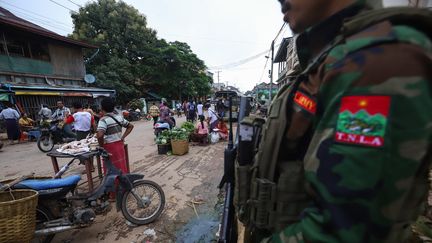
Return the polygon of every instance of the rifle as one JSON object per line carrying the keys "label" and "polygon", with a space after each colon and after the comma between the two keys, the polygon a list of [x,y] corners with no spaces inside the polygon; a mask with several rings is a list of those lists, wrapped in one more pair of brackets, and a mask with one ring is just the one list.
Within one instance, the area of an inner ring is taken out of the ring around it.
{"label": "rifle", "polygon": [[225,184],[225,190],[226,194],[224,203],[222,219],[220,226],[219,238],[218,243],[236,243],[238,239],[235,209],[233,202],[234,197],[235,177],[235,162],[238,150],[238,142],[240,122],[250,111],[250,103],[247,97],[241,97],[240,102],[240,107],[238,117],[238,124],[236,137],[236,141],[234,141],[232,122],[232,100],[233,98],[230,94],[229,99],[229,139],[228,144],[224,152],[224,174],[219,186],[220,190]]}

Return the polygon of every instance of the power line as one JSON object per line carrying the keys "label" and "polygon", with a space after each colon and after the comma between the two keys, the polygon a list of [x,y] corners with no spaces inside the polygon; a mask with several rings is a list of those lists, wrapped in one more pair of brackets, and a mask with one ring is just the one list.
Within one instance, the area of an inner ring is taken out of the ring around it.
{"label": "power line", "polygon": [[[249,62],[256,59],[260,57],[264,54],[268,52],[266,51],[264,52],[263,52],[248,58],[232,63],[210,68],[208,69],[227,69],[239,66]],[[78,14],[78,12],[58,2],[53,0],[48,0],[51,2],[74,13]],[[100,21],[92,18],[89,16],[87,16],[88,18],[98,24],[102,25]],[[155,56],[159,56],[155,53],[152,53],[144,51],[142,51],[143,53]],[[122,33],[112,30],[107,30],[110,31],[112,32],[110,33],[117,32],[117,34],[122,34]],[[81,6],[77,4],[75,4],[78,6]]]}
{"label": "power line", "polygon": [[75,13],[78,13],[76,11],[61,4],[53,0],[48,0],[51,2],[55,4],[71,11]]}
{"label": "power line", "polygon": [[20,15],[25,16],[25,18],[33,21],[39,23],[39,24],[48,26],[55,29],[67,32],[70,32],[71,30],[72,29],[67,29],[63,27],[61,27],[50,22],[49,22],[39,19],[36,18],[23,13],[20,13]]}
{"label": "power line", "polygon": [[[267,53],[268,53],[267,56],[268,56],[271,50],[271,48],[269,51],[265,51],[250,57],[243,59],[239,61],[223,65],[209,67],[209,69],[228,69],[239,66],[254,60],[258,58]],[[284,23],[281,27],[276,36],[274,40],[277,39],[287,25]],[[276,48],[280,46],[282,44],[278,44],[273,47]],[[266,64],[268,61],[267,59]],[[260,81],[262,78],[261,76],[261,78]]]}
{"label": "power line", "polygon": [[[24,17],[29,20],[31,20],[37,23],[44,25],[49,26],[58,30],[69,32],[70,32],[70,29],[67,29],[63,26],[58,25],[47,20],[46,20],[32,16],[24,12],[19,11],[17,10],[13,10],[13,12],[18,14]],[[70,25],[69,27],[71,28]]]}
{"label": "power line", "polygon": [[282,32],[287,25],[287,24],[288,23],[284,22],[278,33],[274,39],[272,40],[276,40],[278,37]]}
{"label": "power line", "polygon": [[[242,65],[259,58],[263,56],[264,54],[268,53],[268,50],[267,50],[252,56],[235,62],[222,65],[209,67],[209,69],[228,69],[236,67]],[[277,47],[281,45],[279,43],[278,45],[274,47]]]}
{"label": "power line", "polygon": [[266,69],[267,67],[268,62],[270,53],[271,52],[271,48],[268,52],[266,60],[262,73],[258,82],[258,84],[261,83]]}
{"label": "power line", "polygon": [[81,8],[82,6],[78,4],[71,0],[66,0],[77,6]]}
{"label": "power line", "polygon": [[203,39],[213,41],[228,42],[232,43],[247,44],[255,44],[253,45],[260,44],[265,44],[262,42],[253,42],[249,41],[233,40],[229,40],[217,39],[209,37],[190,36],[185,35],[169,34],[164,34],[167,36],[171,36],[187,38]]}
{"label": "power line", "polygon": [[[70,27],[70,24],[67,24],[51,18],[49,18],[40,14],[34,12],[17,6],[4,1],[1,2],[5,4],[6,4],[14,8],[19,9],[30,14],[44,18],[48,20],[56,22],[67,27]],[[16,11],[18,10],[13,10]]]}

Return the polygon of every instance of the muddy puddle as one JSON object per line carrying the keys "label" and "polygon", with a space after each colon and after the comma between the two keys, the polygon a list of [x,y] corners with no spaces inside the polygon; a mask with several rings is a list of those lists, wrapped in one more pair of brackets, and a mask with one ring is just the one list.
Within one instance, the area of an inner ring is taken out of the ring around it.
{"label": "muddy puddle", "polygon": [[198,214],[193,217],[181,228],[176,232],[176,243],[208,243],[217,242],[218,238],[217,235],[223,210],[224,195],[223,191],[212,195],[209,203],[203,205],[198,208],[197,209]]}
{"label": "muddy puddle", "polygon": [[219,228],[219,217],[210,215],[206,215],[199,218],[193,219],[182,228],[176,235],[176,243],[187,243],[191,242],[198,243],[206,243],[217,242],[216,234]]}

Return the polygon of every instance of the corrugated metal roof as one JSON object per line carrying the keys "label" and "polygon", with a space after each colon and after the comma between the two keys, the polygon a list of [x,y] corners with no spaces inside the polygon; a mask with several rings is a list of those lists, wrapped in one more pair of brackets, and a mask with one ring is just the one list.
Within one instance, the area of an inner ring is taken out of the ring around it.
{"label": "corrugated metal roof", "polygon": [[16,16],[9,11],[1,7],[0,8],[0,24],[6,25],[32,33],[38,35],[56,40],[70,44],[86,48],[90,48],[93,49],[98,47],[81,41],[79,41],[63,36],[32,23]]}
{"label": "corrugated metal roof", "polygon": [[29,86],[17,85],[11,84],[10,87],[14,90],[40,90],[57,91],[86,92],[106,92],[115,93],[115,90],[104,89],[91,87],[75,87],[77,88],[69,87],[57,87],[37,86]]}

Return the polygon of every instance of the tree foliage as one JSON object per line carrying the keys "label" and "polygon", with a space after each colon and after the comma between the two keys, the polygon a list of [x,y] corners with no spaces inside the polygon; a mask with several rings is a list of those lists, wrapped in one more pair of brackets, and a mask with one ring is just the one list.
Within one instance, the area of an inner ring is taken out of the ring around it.
{"label": "tree foliage", "polygon": [[105,88],[116,89],[119,102],[126,103],[132,99],[144,96],[146,92],[150,91],[171,99],[177,99],[208,95],[212,79],[205,74],[206,67],[203,61],[194,54],[188,44],[176,41],[168,43],[163,39],[158,39],[156,31],[147,26],[147,19],[134,8],[121,1],[109,0],[99,0],[95,2],[91,2],[79,9],[78,13],[71,14],[74,24],[74,30],[71,37],[78,40],[82,40],[93,44],[99,47],[98,54],[91,58],[96,50],[86,50],[84,54],[88,61],[86,65],[88,72],[93,73],[97,79],[96,85]]}

